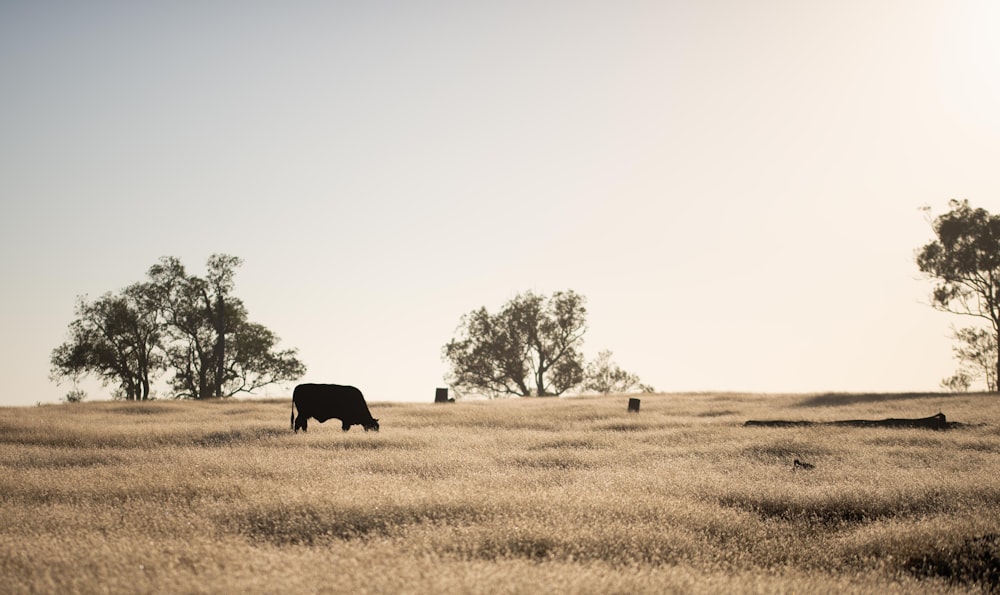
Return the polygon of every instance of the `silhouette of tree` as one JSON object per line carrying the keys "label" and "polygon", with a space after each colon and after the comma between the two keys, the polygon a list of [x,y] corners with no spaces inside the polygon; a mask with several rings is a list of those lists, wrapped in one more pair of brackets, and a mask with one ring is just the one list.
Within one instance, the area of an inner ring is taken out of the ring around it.
{"label": "silhouette of tree", "polygon": [[954,376],[946,379],[942,382],[942,386],[955,392],[966,392],[970,387],[972,382],[976,380],[983,380],[988,391],[997,392],[997,370],[995,366],[997,359],[997,338],[990,330],[974,327],[968,327],[957,329],[953,328],[953,338],[958,341],[958,345],[953,346],[953,352],[960,365],[959,369]]}
{"label": "silhouette of tree", "polygon": [[[933,307],[946,312],[982,318],[989,321],[993,338],[1000,337],[1000,216],[994,216],[980,208],[973,209],[967,201],[950,200],[949,205],[951,210],[933,220],[932,227],[937,239],[920,248],[915,259],[919,269],[936,282],[931,298]],[[995,372],[1000,376],[1000,352],[993,365]]]}
{"label": "silhouette of tree", "polygon": [[305,373],[305,366],[298,360],[294,349],[277,351],[278,336],[261,325],[249,321],[244,303],[233,295],[235,269],[243,262],[235,256],[216,254],[209,258],[205,278],[189,274],[177,258],[165,257],[148,270],[149,281],[130,286],[117,295],[107,294],[92,303],[81,297],[77,303],[76,318],[70,325],[70,340],[55,349],[51,357],[53,379],[77,378],[90,374],[98,376],[104,383],[117,382],[116,396],[126,399],[149,399],[151,380],[158,372],[173,370],[169,380],[174,396],[191,398],[228,397],[240,392],[250,392],[269,384],[297,379]]}
{"label": "silhouette of tree", "polygon": [[638,376],[624,370],[611,360],[612,353],[609,349],[600,352],[594,360],[588,364],[585,370],[583,389],[604,394],[616,393],[621,394],[636,390],[643,392],[655,392],[652,387],[641,383]]}
{"label": "silhouette of tree", "polygon": [[106,385],[117,382],[116,397],[128,400],[144,400],[149,398],[151,378],[163,368],[162,343],[163,337],[156,310],[152,305],[151,285],[140,283],[129,286],[116,295],[108,293],[92,302],[83,297],[78,298],[75,312],[77,317],[69,326],[70,339],[53,350],[51,357],[52,378],[57,381],[68,378],[74,380],[87,375],[95,375]]}
{"label": "silhouette of tree", "polygon": [[156,290],[166,330],[166,358],[174,373],[170,381],[176,396],[193,398],[228,397],[240,392],[248,392],[268,384],[296,379],[304,374],[306,368],[295,356],[296,350],[273,351],[278,338],[265,327],[248,321],[246,309],[242,301],[233,296],[235,269],[243,263],[238,257],[216,254],[208,259],[206,277],[202,278],[187,273],[182,263],[175,257],[166,257],[149,269],[149,276]]}
{"label": "silhouette of tree", "polygon": [[513,297],[497,314],[490,314],[484,307],[463,316],[457,330],[458,336],[443,347],[443,358],[450,363],[451,371],[446,380],[456,388],[483,393],[491,397],[507,395],[526,396],[557,396],[580,384],[583,379],[583,359],[580,349],[586,329],[586,311],[583,297],[572,291],[556,292],[549,298],[529,292]]}

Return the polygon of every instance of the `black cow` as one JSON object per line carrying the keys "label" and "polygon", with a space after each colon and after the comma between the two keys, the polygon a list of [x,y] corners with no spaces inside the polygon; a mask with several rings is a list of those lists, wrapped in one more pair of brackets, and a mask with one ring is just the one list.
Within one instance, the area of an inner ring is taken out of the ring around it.
{"label": "black cow", "polygon": [[[343,431],[348,431],[352,425],[362,425],[366,431],[379,431],[379,421],[372,417],[361,391],[355,387],[330,384],[300,384],[294,389],[291,422],[295,433],[300,429],[307,431],[308,418],[312,417],[321,423],[333,418],[341,419]],[[297,408],[299,417],[294,416]]]}

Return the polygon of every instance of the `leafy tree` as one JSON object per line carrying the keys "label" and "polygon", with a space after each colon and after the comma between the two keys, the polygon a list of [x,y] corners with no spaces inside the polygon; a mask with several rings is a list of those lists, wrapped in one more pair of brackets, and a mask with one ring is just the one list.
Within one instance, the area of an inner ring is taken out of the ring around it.
{"label": "leafy tree", "polygon": [[249,392],[270,384],[300,378],[305,372],[305,366],[296,358],[296,349],[276,350],[278,339],[268,328],[249,321],[243,302],[233,295],[235,269],[242,263],[239,258],[226,255],[214,255],[209,258],[206,277],[202,278],[188,274],[180,260],[166,256],[149,270],[149,281],[130,286],[117,295],[108,294],[92,303],[80,297],[76,311],[77,319],[70,324],[70,339],[52,352],[53,379],[76,378],[89,374],[97,375],[105,384],[117,382],[116,396],[127,399],[145,399],[149,397],[151,379],[159,372],[173,370],[169,382],[176,397],[202,398],[231,396],[240,392]]}
{"label": "leafy tree", "polygon": [[160,310],[164,317],[169,341],[166,351],[168,362],[174,373],[171,383],[177,396],[196,398],[222,397],[225,378],[226,338],[234,329],[226,323],[238,317],[246,318],[242,301],[229,295],[233,287],[234,269],[242,263],[237,257],[214,255],[208,261],[208,280],[187,273],[182,263],[176,257],[165,257],[147,273],[158,292]]}
{"label": "leafy tree", "polygon": [[149,270],[149,277],[155,287],[167,334],[166,358],[174,373],[170,381],[176,396],[193,398],[228,397],[240,392],[249,392],[268,384],[296,379],[304,374],[306,368],[296,357],[296,350],[273,351],[278,338],[265,327],[248,321],[246,309],[241,300],[233,296],[235,269],[243,263],[238,257],[216,254],[209,257],[205,279],[188,274],[180,260],[167,256]]}
{"label": "leafy tree", "polygon": [[276,351],[275,347],[279,339],[274,333],[262,325],[244,320],[237,328],[228,344],[224,361],[225,373],[221,392],[228,397],[239,392],[251,392],[267,385],[297,379],[305,374],[305,366],[297,358],[295,349]]}
{"label": "leafy tree", "polygon": [[583,379],[583,359],[580,349],[586,329],[586,311],[583,297],[572,291],[556,292],[549,298],[530,292],[513,297],[497,314],[490,314],[484,307],[463,316],[457,330],[458,336],[443,347],[443,356],[451,365],[449,381],[456,388],[485,393],[492,397],[505,395],[528,396],[557,396],[580,384]]}
{"label": "leafy tree", "polygon": [[[1000,216],[995,216],[980,208],[973,209],[967,201],[950,200],[949,205],[951,210],[933,220],[932,227],[937,238],[919,249],[916,258],[919,269],[936,282],[932,295],[932,306],[946,312],[983,318],[989,322],[994,340],[1000,336]],[[993,363],[994,374],[1000,374],[1000,352]]]}
{"label": "leafy tree", "polygon": [[75,320],[69,325],[70,339],[52,351],[52,377],[57,380],[68,378],[75,380],[84,375],[96,375],[105,386],[116,382],[115,397],[130,400],[144,400],[149,398],[151,378],[163,367],[161,327],[158,322],[156,310],[151,307],[151,287],[141,283],[130,286],[116,295],[109,293],[90,303],[85,297],[78,298]]}
{"label": "leafy tree", "polygon": [[984,381],[989,392],[997,392],[997,371],[995,364],[997,357],[997,337],[989,330],[973,327],[967,327],[959,329],[953,329],[954,338],[960,343],[952,348],[956,358],[960,363],[959,369],[954,376],[942,381],[942,386],[955,392],[965,392],[969,389],[973,381],[980,380]]}
{"label": "leafy tree", "polygon": [[585,371],[583,389],[604,394],[616,393],[621,394],[630,392],[637,389],[643,392],[655,392],[652,387],[641,383],[639,377],[622,369],[611,360],[612,352],[608,349],[599,353],[596,359],[588,364]]}

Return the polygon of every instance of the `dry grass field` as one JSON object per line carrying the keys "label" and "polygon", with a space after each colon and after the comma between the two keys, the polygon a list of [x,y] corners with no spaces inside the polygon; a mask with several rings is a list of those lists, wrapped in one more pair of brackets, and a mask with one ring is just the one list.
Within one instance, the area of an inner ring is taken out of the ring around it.
{"label": "dry grass field", "polygon": [[[4,593],[236,593],[731,593],[897,593],[997,591],[1000,584],[1000,397],[981,395],[697,395],[643,395],[640,413],[628,414],[625,397],[509,400],[447,404],[369,404],[383,431],[343,433],[335,419],[296,436],[289,429],[290,400],[199,402],[106,402],[0,409],[0,571]],[[940,412],[969,426],[946,431],[833,427],[747,428],[747,419],[842,419],[928,416]],[[812,470],[793,470],[795,457],[816,465]]]}

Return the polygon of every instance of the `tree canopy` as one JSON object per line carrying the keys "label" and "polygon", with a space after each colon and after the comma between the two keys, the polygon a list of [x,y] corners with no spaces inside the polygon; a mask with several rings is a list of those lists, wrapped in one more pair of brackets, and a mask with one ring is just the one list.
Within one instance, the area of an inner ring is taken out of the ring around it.
{"label": "tree canopy", "polygon": [[444,346],[443,356],[451,365],[450,383],[460,389],[483,391],[492,396],[506,395],[527,396],[557,396],[580,383],[583,377],[583,363],[580,348],[586,328],[586,311],[583,297],[572,291],[555,292],[549,299],[529,291],[513,298],[494,315],[481,308],[463,316],[457,330],[458,336]]}
{"label": "tree canopy", "polygon": [[[972,208],[967,201],[950,200],[950,210],[934,219],[931,226],[937,238],[918,250],[916,260],[919,269],[935,282],[931,298],[932,306],[942,311],[981,318],[989,322],[993,338],[1000,337],[1000,216],[995,216],[980,208]],[[1000,374],[1000,354],[994,362],[994,369]]]}
{"label": "tree canopy", "polygon": [[637,375],[623,369],[611,359],[613,353],[609,350],[604,350],[598,353],[597,357],[586,366],[583,388],[586,391],[592,391],[603,394],[618,393],[627,393],[637,389],[643,392],[651,392],[655,390],[650,386],[642,383]]}
{"label": "tree canopy", "polygon": [[93,302],[79,297],[74,321],[70,325],[70,339],[53,351],[51,362],[53,379],[95,375],[105,383],[119,383],[116,396],[127,399],[149,398],[151,378],[162,372],[172,372],[168,380],[175,397],[198,398],[231,396],[240,392],[250,392],[269,384],[297,379],[305,373],[305,367],[297,358],[295,349],[277,350],[278,337],[264,326],[249,321],[244,303],[233,295],[235,270],[243,262],[235,256],[214,254],[208,260],[205,278],[189,274],[177,257],[164,257],[148,271],[148,281],[130,286],[116,295],[110,293]]}
{"label": "tree canopy", "polygon": [[74,380],[89,374],[98,377],[104,385],[116,384],[115,395],[127,400],[144,400],[149,397],[151,380],[164,364],[162,349],[163,328],[150,301],[151,285],[142,283],[129,286],[117,294],[107,293],[92,302],[80,297],[75,308],[76,318],[69,326],[70,339],[53,351],[51,358],[54,379],[70,378]]}
{"label": "tree canopy", "polygon": [[610,361],[611,352],[602,352],[594,362],[586,367],[582,350],[584,336],[587,329],[585,299],[573,291],[558,291],[547,297],[529,291],[514,297],[493,314],[483,307],[462,316],[454,338],[443,347],[443,358],[451,365],[446,380],[457,389],[489,396],[558,396],[575,389],[625,392],[637,387],[647,391],[652,389],[640,384],[637,376],[625,372]]}

